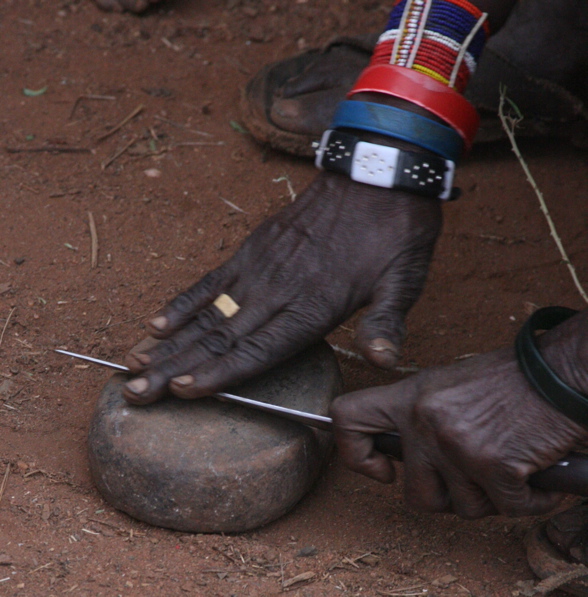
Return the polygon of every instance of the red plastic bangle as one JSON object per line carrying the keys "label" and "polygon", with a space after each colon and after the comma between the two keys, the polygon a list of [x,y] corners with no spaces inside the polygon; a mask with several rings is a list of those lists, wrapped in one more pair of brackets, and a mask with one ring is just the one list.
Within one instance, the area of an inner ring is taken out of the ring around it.
{"label": "red plastic bangle", "polygon": [[464,140],[466,149],[470,150],[479,125],[479,116],[472,104],[456,91],[429,76],[414,70],[389,64],[371,65],[364,70],[349,93],[348,98],[358,93],[365,92],[375,92],[393,96],[409,101],[427,110],[438,117],[456,130]]}

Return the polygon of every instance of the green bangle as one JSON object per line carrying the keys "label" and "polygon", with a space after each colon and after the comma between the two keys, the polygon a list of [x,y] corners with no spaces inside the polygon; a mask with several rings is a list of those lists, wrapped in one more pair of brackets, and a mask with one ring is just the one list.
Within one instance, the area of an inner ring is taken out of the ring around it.
{"label": "green bangle", "polygon": [[564,381],[560,379],[544,360],[540,353],[537,345],[535,332],[539,330],[549,330],[573,316],[577,311],[563,307],[555,307],[540,308],[525,323],[517,336],[515,344],[516,354],[520,368],[529,382],[542,398],[575,422],[588,427],[588,396],[567,385]]}

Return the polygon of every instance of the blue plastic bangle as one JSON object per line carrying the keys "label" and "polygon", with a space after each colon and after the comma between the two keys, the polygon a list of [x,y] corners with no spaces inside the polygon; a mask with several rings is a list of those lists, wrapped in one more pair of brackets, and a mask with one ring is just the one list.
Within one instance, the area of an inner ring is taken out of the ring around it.
{"label": "blue plastic bangle", "polygon": [[449,160],[457,163],[463,151],[463,139],[454,129],[441,124],[412,112],[386,105],[360,101],[347,100],[340,103],[334,117],[330,128],[335,129],[345,128],[369,131],[409,142],[428,150]]}

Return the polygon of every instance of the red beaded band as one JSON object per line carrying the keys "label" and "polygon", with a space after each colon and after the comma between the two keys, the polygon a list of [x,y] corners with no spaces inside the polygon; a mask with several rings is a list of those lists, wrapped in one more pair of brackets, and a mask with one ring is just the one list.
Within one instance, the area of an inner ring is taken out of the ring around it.
{"label": "red beaded band", "polygon": [[362,92],[375,92],[400,98],[415,104],[431,112],[457,131],[463,139],[466,149],[470,150],[479,125],[479,116],[475,108],[459,93],[440,82],[427,75],[411,69],[388,64],[381,64],[366,67],[347,96],[347,98]]}

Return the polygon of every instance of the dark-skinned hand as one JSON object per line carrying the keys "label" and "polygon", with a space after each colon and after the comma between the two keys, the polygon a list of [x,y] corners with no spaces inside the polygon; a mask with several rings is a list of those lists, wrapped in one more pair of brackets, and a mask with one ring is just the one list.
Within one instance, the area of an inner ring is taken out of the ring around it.
{"label": "dark-skinned hand", "polygon": [[[434,512],[452,512],[469,519],[498,513],[512,516],[535,515],[547,512],[558,503],[560,495],[531,488],[526,482],[529,475],[552,465],[575,447],[587,441],[588,430],[574,423],[542,399],[531,387],[519,369],[513,348],[506,348],[450,366],[427,370],[391,386],[374,388],[345,395],[335,401],[331,410],[335,425],[335,437],[342,458],[351,469],[384,482],[391,482],[396,475],[390,459],[374,449],[372,434],[398,430],[402,439],[406,504],[419,510]],[[563,380],[580,391],[588,392],[588,311],[584,311],[542,336],[540,342],[543,357]]]}
{"label": "dark-skinned hand", "polygon": [[[354,182],[342,175],[322,172],[296,201],[258,227],[230,260],[172,301],[150,324],[150,334],[162,341],[149,350],[133,350],[125,362],[138,377],[126,384],[124,397],[132,404],[148,404],[160,398],[168,388],[179,397],[195,398],[209,394],[262,372],[322,338],[362,307],[368,307],[359,324],[357,341],[362,352],[372,364],[391,368],[397,360],[404,332],[404,317],[422,290],[433,248],[441,227],[441,206],[439,201]],[[226,319],[212,302],[222,293],[228,294],[241,308],[234,316]]]}

